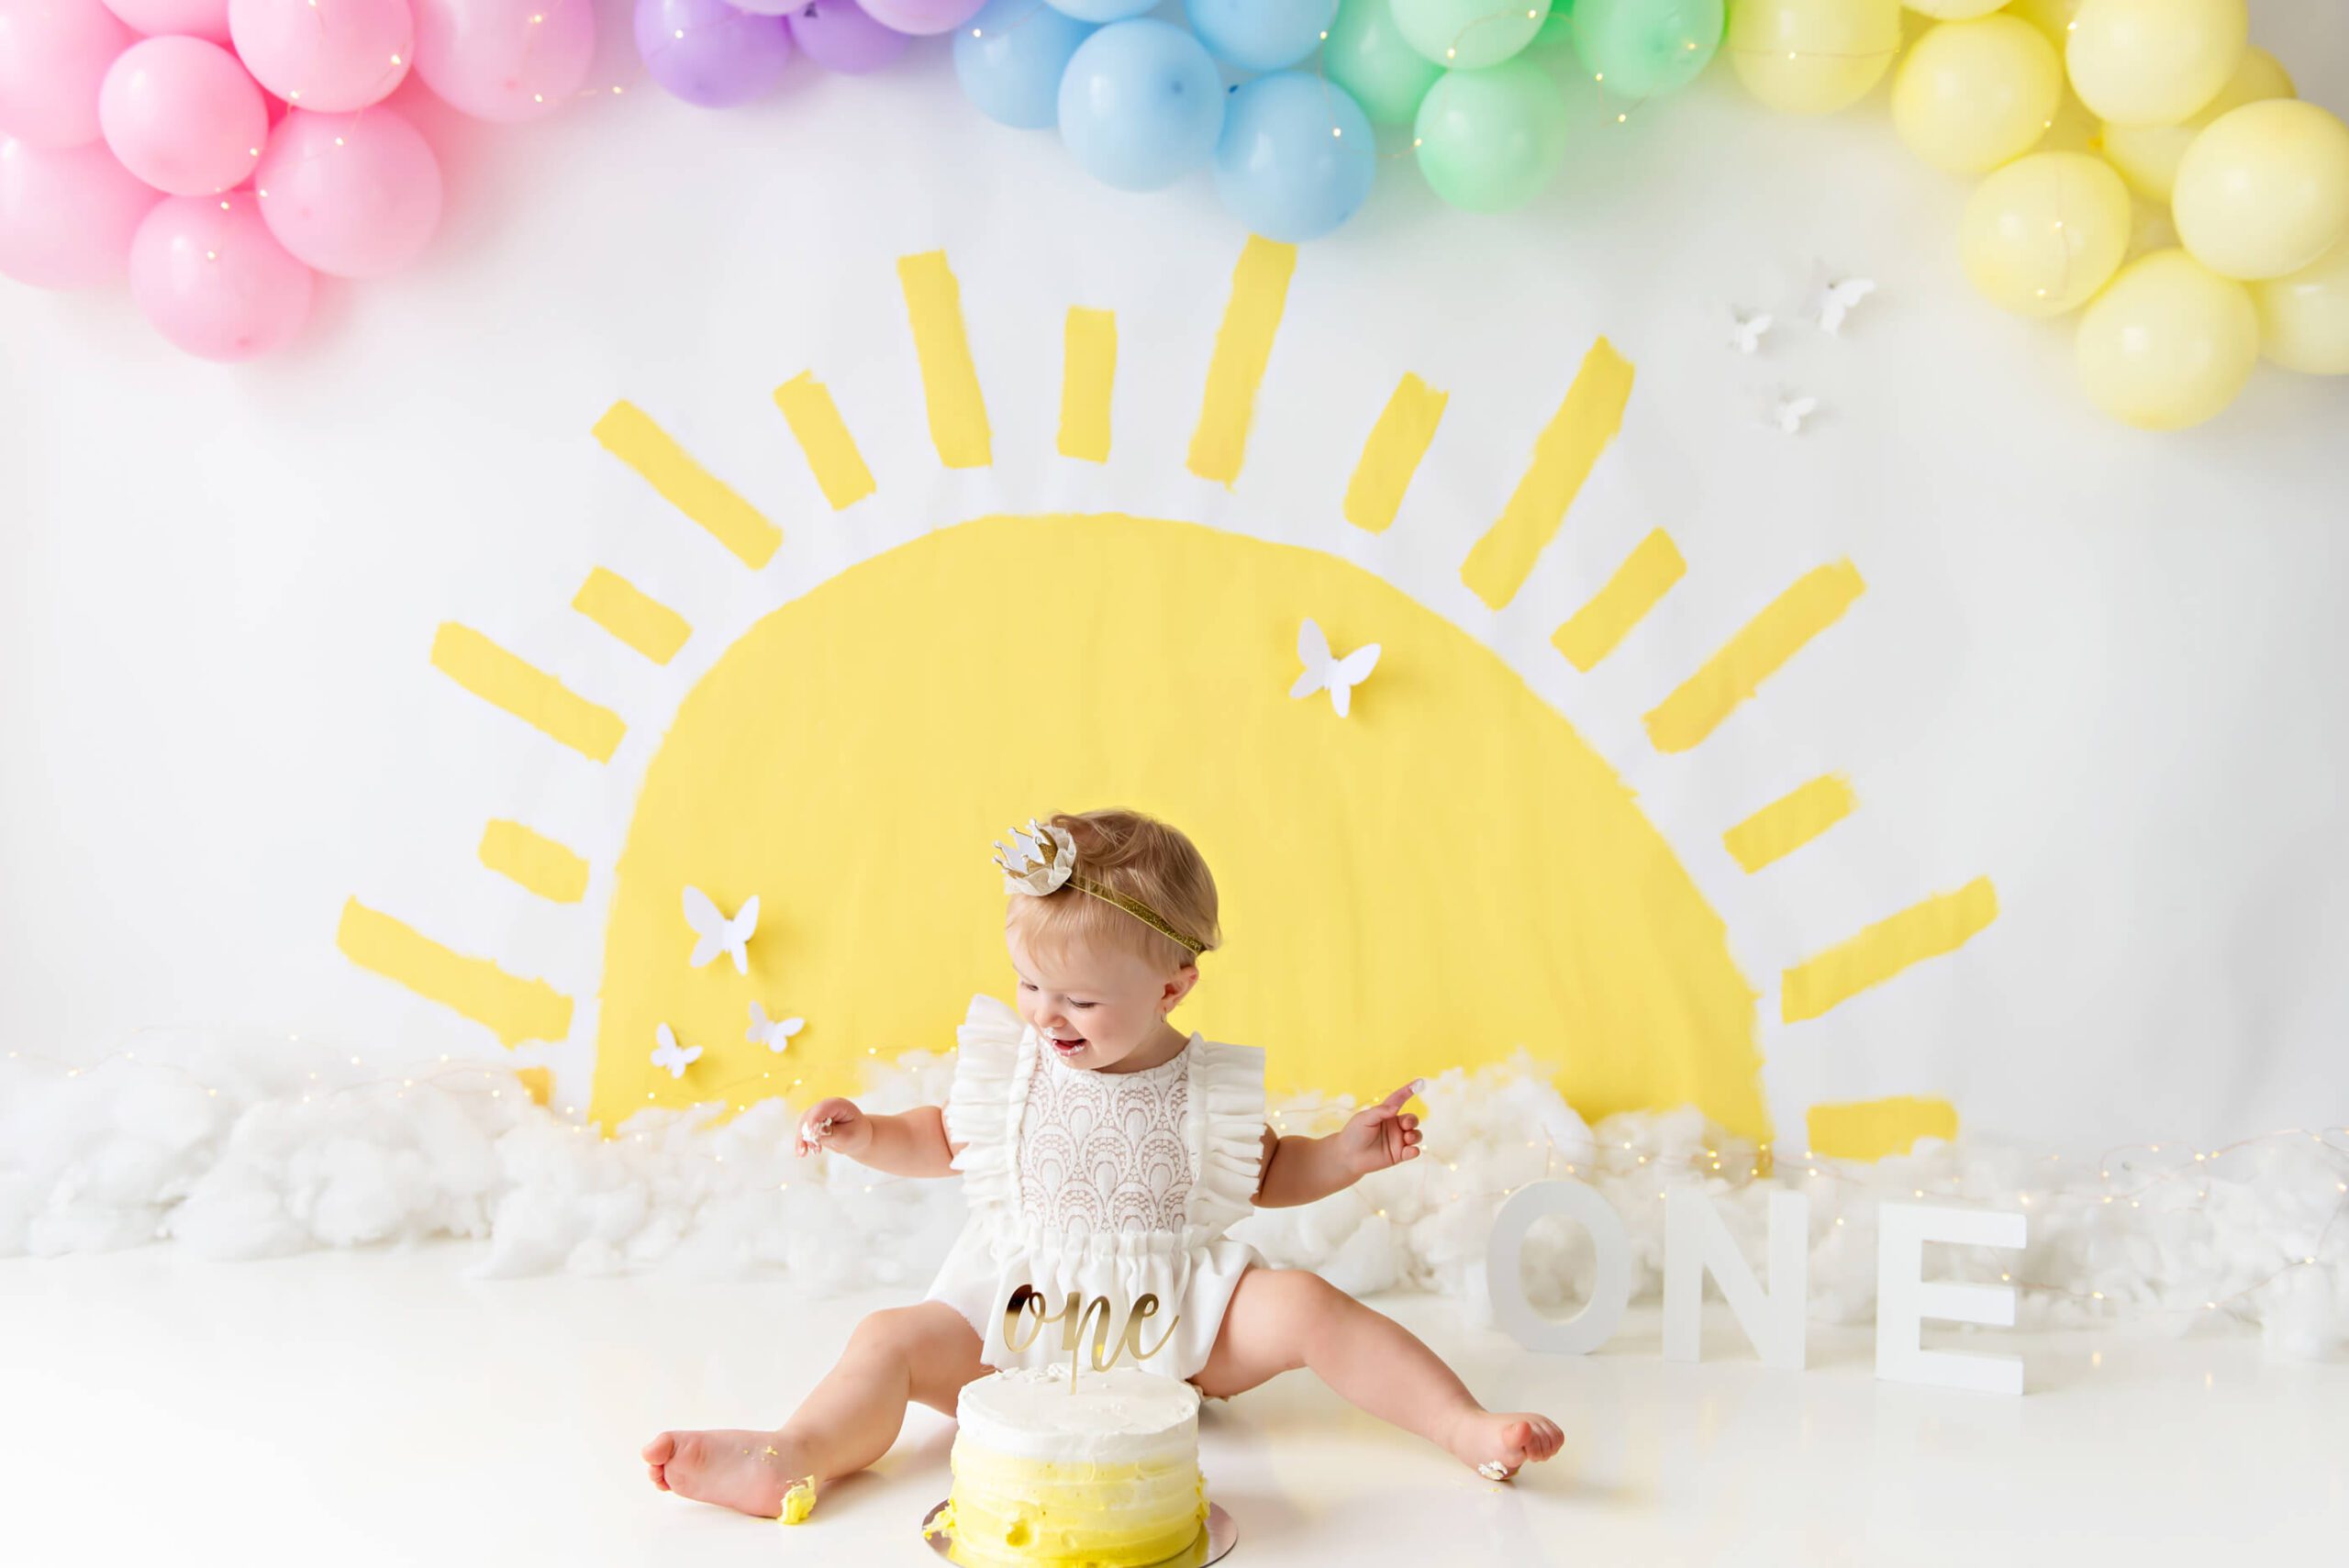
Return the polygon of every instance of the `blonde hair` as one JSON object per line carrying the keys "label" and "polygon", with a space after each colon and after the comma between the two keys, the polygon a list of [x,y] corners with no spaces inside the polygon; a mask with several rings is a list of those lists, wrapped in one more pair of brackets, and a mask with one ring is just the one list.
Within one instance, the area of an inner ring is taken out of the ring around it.
{"label": "blonde hair", "polygon": [[[1080,813],[1055,813],[1045,820],[1069,831],[1076,845],[1076,863],[1083,874],[1147,906],[1205,951],[1220,944],[1218,893],[1208,865],[1193,842],[1178,828],[1141,813],[1118,807]],[[1010,894],[1006,929],[1017,930],[1030,951],[1051,960],[1090,943],[1123,948],[1170,972],[1197,962],[1182,945],[1112,903],[1065,885],[1046,895]]]}

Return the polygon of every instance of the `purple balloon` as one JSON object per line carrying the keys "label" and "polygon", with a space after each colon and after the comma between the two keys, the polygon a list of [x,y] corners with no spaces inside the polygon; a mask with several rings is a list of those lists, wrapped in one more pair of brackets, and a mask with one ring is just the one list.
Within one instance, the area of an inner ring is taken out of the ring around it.
{"label": "purple balloon", "polygon": [[892,29],[911,35],[929,36],[951,31],[971,18],[982,8],[986,0],[862,0],[865,9],[877,20]]}
{"label": "purple balloon", "polygon": [[790,34],[800,50],[818,64],[836,72],[860,74],[885,68],[900,57],[910,44],[909,36],[882,25],[852,0],[795,0],[787,8]]}
{"label": "purple balloon", "polygon": [[782,76],[791,51],[789,30],[783,18],[745,13],[720,0],[636,0],[633,36],[650,73],[674,95],[700,106],[727,107],[748,102],[771,89]]}

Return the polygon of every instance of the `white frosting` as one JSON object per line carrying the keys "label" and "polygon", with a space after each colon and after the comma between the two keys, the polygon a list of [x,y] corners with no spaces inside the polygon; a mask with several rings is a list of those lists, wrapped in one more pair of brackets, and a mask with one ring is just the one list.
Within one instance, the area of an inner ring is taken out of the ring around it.
{"label": "white frosting", "polygon": [[1180,1459],[1197,1455],[1198,1396],[1189,1383],[1127,1366],[1098,1373],[1080,1366],[1073,1393],[1066,1366],[1058,1369],[1016,1368],[995,1373],[963,1386],[957,1400],[958,1440],[998,1453],[1049,1462],[1107,1464]]}

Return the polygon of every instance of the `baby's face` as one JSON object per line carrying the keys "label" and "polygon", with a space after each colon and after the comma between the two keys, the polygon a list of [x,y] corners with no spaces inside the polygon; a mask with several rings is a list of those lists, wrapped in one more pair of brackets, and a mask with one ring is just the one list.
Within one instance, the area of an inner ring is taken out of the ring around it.
{"label": "baby's face", "polygon": [[1018,1009],[1024,1019],[1045,1037],[1058,1059],[1074,1067],[1106,1069],[1163,1037],[1165,1014],[1187,989],[1185,972],[1163,973],[1137,954],[1122,949],[1077,948],[1049,965],[1029,954],[1017,932],[1007,932],[1008,946],[1018,977]]}

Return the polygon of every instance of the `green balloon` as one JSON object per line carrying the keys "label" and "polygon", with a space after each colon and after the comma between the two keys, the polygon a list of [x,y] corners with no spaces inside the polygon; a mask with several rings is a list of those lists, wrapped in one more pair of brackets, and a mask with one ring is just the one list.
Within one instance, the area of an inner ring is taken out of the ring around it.
{"label": "green balloon", "polygon": [[1554,83],[1542,68],[1520,58],[1481,70],[1449,72],[1425,95],[1415,121],[1418,164],[1430,184],[1447,204],[1471,211],[1499,211],[1520,206],[1538,193],[1562,164],[1566,144],[1566,111]]}
{"label": "green balloon", "polygon": [[1343,0],[1322,46],[1322,65],[1327,77],[1353,95],[1374,124],[1398,125],[1411,122],[1422,99],[1443,71],[1413,50],[1396,27],[1390,0]]}
{"label": "green balloon", "polygon": [[1571,22],[1577,56],[1611,95],[1642,99],[1675,91],[1694,80],[1713,58],[1725,33],[1725,0],[1578,0]]}
{"label": "green balloon", "polygon": [[1532,42],[1550,7],[1551,0],[1393,0],[1397,28],[1417,53],[1447,69],[1484,69],[1516,55]]}
{"label": "green balloon", "polygon": [[1553,0],[1549,14],[1543,20],[1532,46],[1537,49],[1547,49],[1564,46],[1571,42],[1572,20],[1575,0]]}

